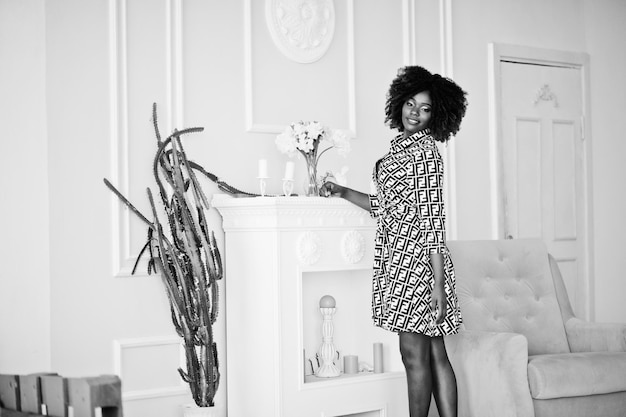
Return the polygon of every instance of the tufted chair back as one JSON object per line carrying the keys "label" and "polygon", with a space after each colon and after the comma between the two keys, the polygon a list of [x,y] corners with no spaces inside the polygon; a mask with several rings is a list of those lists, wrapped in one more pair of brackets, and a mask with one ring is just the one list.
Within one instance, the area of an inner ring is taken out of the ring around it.
{"label": "tufted chair back", "polygon": [[456,271],[458,293],[465,329],[472,330],[520,333],[527,337],[529,355],[560,353],[570,352],[563,321],[552,276],[547,249],[542,240],[526,239],[499,240],[464,242],[449,241],[448,245]]}

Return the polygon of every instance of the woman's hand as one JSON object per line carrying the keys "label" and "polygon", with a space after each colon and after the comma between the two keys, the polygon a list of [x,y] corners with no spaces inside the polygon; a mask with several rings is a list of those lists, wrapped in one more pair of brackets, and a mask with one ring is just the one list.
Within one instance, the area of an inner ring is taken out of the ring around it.
{"label": "woman's hand", "polygon": [[435,286],[431,295],[431,310],[434,315],[436,312],[435,323],[438,325],[442,324],[444,320],[446,314],[447,306],[447,301],[445,291],[443,285],[435,285]]}
{"label": "woman's hand", "polygon": [[319,195],[325,197],[333,196],[337,196],[342,197],[343,192],[346,188],[331,181],[327,181],[320,187]]}
{"label": "woman's hand", "polygon": [[345,186],[343,186],[331,181],[326,181],[320,188],[319,195],[324,197],[337,196],[342,198],[369,212],[371,212],[370,200],[369,195],[355,190]]}

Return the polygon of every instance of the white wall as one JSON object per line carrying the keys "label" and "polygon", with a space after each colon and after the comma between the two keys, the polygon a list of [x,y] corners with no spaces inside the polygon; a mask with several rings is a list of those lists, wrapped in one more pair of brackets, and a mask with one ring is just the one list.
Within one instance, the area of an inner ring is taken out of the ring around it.
{"label": "white wall", "polygon": [[[390,132],[382,123],[386,90],[399,65],[415,62],[441,72],[440,30],[442,26],[439,3],[431,0],[381,2],[376,0],[354,0],[354,73],[349,72],[348,0],[336,0],[337,19],[336,38],[324,59],[314,64],[295,64],[275,49],[265,28],[263,2],[184,0],[0,0],[0,118],[5,152],[4,165],[20,182],[0,175],[3,193],[0,215],[3,237],[0,288],[0,314],[17,319],[0,321],[0,344],[0,372],[26,372],[51,369],[69,375],[115,372],[113,341],[142,341],[149,344],[137,351],[127,347],[120,352],[124,382],[136,392],[151,388],[178,388],[174,367],[157,362],[154,367],[138,364],[136,351],[164,358],[172,346],[159,344],[153,338],[172,335],[166,297],[157,277],[117,278],[119,264],[131,260],[144,239],[145,227],[133,220],[128,228],[115,216],[125,217],[101,181],[105,176],[124,189],[141,210],[147,212],[145,188],[153,185],[149,169],[155,146],[150,120],[150,105],[156,100],[164,134],[176,127],[205,126],[205,132],[186,138],[187,155],[230,183],[246,190],[256,190],[256,162],[261,156],[270,160],[270,192],[278,192],[286,158],[278,153],[273,142],[275,134],[250,132],[246,123],[246,100],[251,93],[255,124],[282,124],[298,118],[317,118],[338,128],[349,126],[350,95],[346,85],[353,80],[357,136],[347,160],[329,153],[322,159],[322,169],[350,165],[349,184],[367,190],[372,163],[387,149]],[[487,81],[487,43],[500,42],[590,53],[591,61],[595,248],[596,319],[626,322],[626,309],[619,299],[626,286],[620,276],[624,263],[619,239],[626,231],[619,180],[626,177],[626,165],[619,162],[625,146],[619,123],[626,83],[619,72],[626,62],[621,42],[625,37],[626,8],[621,0],[562,0],[556,1],[470,0],[451,3],[453,77],[469,92],[470,108],[456,143],[458,238],[491,238]],[[125,402],[127,416],[176,414],[178,403],[189,400],[183,395]],[[219,215],[211,212],[211,225],[223,243]],[[225,357],[224,316],[220,316],[220,353]],[[304,163],[298,161],[297,182],[304,180]],[[311,87],[319,89],[317,100],[307,101]],[[250,63],[252,84],[246,85],[246,63]],[[246,54],[247,33],[251,33],[250,62]],[[413,29],[417,35],[414,43],[403,36]],[[217,192],[214,184],[206,183],[207,194]],[[110,19],[110,6],[117,6],[117,14]],[[220,388],[218,400],[224,401],[225,388]],[[111,49],[111,33],[119,37]]]}
{"label": "white wall", "polygon": [[623,254],[624,244],[622,239],[626,234],[626,201],[624,181],[626,177],[626,166],[622,157],[626,154],[626,137],[623,126],[624,114],[626,110],[626,83],[622,68],[626,67],[626,50],[621,44],[626,38],[626,2],[618,0],[603,0],[599,1],[585,0],[584,9],[586,36],[586,46],[591,58],[591,98],[592,105],[594,221],[595,279],[596,321],[625,322],[626,310],[621,296],[626,293],[626,281],[623,276],[626,269],[626,258]]}
{"label": "white wall", "polygon": [[0,176],[0,235],[3,239],[0,248],[0,373],[22,373],[48,371],[50,367],[50,238],[48,176],[48,144],[46,130],[45,58],[45,26],[44,1],[1,0],[0,5],[0,125],[2,152],[2,172]]}

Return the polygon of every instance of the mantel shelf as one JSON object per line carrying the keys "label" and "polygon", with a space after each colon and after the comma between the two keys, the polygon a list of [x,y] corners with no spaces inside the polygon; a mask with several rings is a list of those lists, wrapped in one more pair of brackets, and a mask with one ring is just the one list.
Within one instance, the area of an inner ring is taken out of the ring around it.
{"label": "mantel shelf", "polygon": [[367,382],[379,380],[394,379],[400,378],[403,379],[407,377],[404,371],[397,371],[395,372],[374,373],[370,372],[360,372],[356,374],[346,374],[342,373],[340,376],[332,378],[321,378],[314,375],[307,375],[305,378],[305,385],[304,389],[313,388],[321,386],[327,387],[332,386],[337,386],[345,384],[353,384],[361,382]]}
{"label": "mantel shelf", "polygon": [[225,231],[251,229],[271,229],[280,230],[302,228],[309,228],[324,229],[340,227],[365,228],[375,228],[375,222],[368,212],[347,201],[340,198],[306,197],[297,196],[287,197],[244,197],[238,198],[225,194],[216,194],[213,198],[212,203],[223,216],[223,226]]}

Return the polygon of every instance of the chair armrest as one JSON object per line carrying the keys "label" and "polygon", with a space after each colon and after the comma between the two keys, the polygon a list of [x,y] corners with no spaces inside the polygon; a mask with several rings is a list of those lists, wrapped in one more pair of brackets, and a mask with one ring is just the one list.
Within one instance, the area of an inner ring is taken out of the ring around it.
{"label": "chair armrest", "polygon": [[457,379],[458,403],[459,417],[534,417],[534,411],[527,378],[528,344],[526,337],[520,334],[477,331],[462,331],[456,335],[446,336],[445,341],[448,355]]}
{"label": "chair armrest", "polygon": [[597,323],[584,321],[575,317],[569,319],[565,324],[566,332],[571,352],[590,352],[613,351],[626,351],[626,324],[618,323]]}

